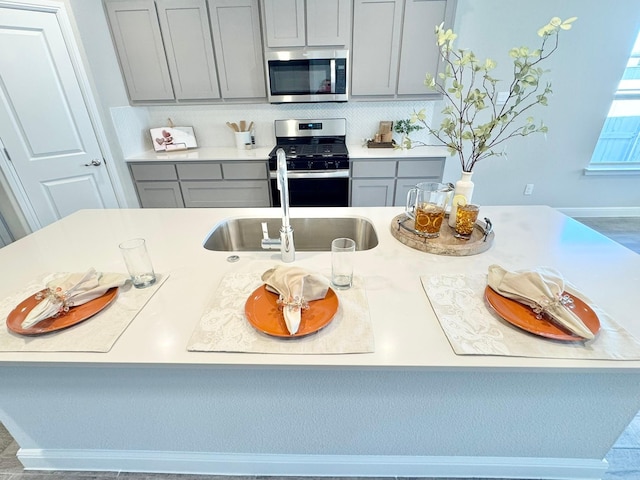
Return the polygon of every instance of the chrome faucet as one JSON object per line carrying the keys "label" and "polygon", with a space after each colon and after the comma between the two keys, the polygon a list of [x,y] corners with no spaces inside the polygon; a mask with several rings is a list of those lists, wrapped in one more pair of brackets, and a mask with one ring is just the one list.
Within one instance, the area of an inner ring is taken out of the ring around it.
{"label": "chrome faucet", "polygon": [[295,249],[293,235],[293,229],[290,224],[289,211],[289,196],[286,157],[284,149],[280,148],[276,150],[277,164],[277,187],[280,192],[280,201],[282,209],[282,225],[280,229],[280,239],[270,239],[269,236],[266,222],[262,223],[263,238],[261,244],[262,249],[280,249],[282,261],[286,263],[294,262],[295,258]]}

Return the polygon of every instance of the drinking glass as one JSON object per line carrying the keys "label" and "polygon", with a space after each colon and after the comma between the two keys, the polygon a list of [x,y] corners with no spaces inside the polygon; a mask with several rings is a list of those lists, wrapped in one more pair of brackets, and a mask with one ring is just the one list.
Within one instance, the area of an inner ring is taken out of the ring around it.
{"label": "drinking glass", "polygon": [[134,287],[137,288],[144,288],[153,285],[156,281],[156,277],[146,246],[145,238],[137,238],[122,242],[119,246],[121,252]]}
{"label": "drinking glass", "polygon": [[338,289],[348,289],[352,286],[353,280],[353,267],[354,253],[356,249],[355,241],[349,238],[338,238],[333,240],[331,245],[332,259],[332,285]]}

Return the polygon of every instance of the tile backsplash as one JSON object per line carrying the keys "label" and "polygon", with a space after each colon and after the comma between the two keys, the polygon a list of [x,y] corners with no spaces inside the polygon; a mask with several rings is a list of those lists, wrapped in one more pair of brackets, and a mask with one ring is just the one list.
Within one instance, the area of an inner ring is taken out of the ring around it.
{"label": "tile backsplash", "polygon": [[[379,122],[383,120],[398,120],[408,118],[414,110],[426,109],[427,121],[431,119],[434,109],[434,102],[422,101],[397,101],[393,102],[360,102],[293,104],[251,104],[180,106],[119,107],[111,109],[111,115],[124,156],[134,155],[153,149],[149,129],[168,125],[169,118],[175,126],[193,126],[199,146],[214,147],[230,147],[235,145],[233,133],[225,122],[254,121],[257,146],[275,146],[274,120],[281,119],[332,118],[345,118],[347,122],[347,144],[358,144],[373,136],[377,130]],[[423,130],[412,134],[411,139],[426,141],[428,137]]]}

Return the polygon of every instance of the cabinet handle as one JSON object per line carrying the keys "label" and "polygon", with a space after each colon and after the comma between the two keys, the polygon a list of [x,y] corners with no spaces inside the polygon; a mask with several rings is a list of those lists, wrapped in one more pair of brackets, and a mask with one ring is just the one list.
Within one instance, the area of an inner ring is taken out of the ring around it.
{"label": "cabinet handle", "polygon": [[89,163],[83,165],[88,166],[99,166],[101,165],[101,161],[94,159]]}

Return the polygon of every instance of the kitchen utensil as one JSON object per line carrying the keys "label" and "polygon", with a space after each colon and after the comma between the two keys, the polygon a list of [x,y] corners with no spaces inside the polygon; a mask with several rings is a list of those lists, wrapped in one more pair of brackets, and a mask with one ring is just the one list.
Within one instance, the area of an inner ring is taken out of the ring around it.
{"label": "kitchen utensil", "polygon": [[246,126],[246,122],[245,120],[241,120],[239,124],[240,131],[243,132],[247,131]]}
{"label": "kitchen utensil", "polygon": [[239,132],[239,128],[237,124],[236,123],[226,122],[226,125],[230,128],[235,132]]}

